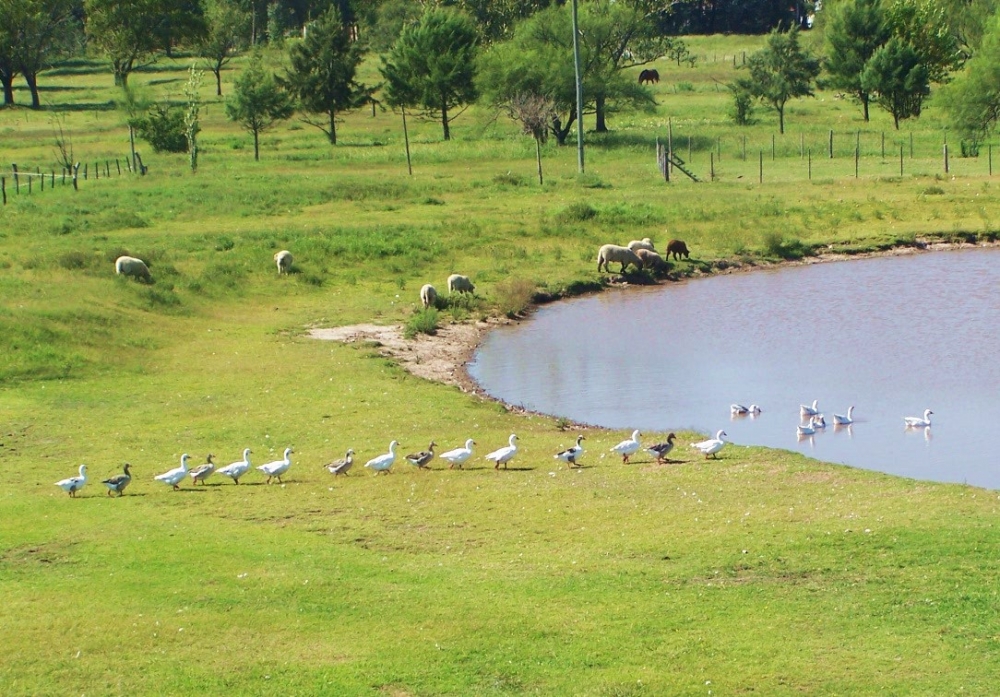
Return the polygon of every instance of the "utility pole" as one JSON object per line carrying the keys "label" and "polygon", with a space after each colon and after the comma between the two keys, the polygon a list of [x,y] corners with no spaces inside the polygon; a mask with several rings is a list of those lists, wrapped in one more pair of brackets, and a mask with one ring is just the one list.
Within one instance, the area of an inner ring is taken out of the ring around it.
{"label": "utility pole", "polygon": [[577,134],[578,166],[579,173],[584,173],[584,142],[583,119],[583,100],[581,66],[579,42],[578,0],[571,0],[572,12],[573,48],[574,55],[576,90]]}

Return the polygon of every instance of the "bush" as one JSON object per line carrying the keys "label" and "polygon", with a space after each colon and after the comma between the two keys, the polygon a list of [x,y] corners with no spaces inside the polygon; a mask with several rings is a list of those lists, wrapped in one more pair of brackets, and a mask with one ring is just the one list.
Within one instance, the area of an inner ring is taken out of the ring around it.
{"label": "bush", "polygon": [[771,231],[765,234],[763,242],[763,247],[764,255],[770,257],[775,257],[788,260],[800,259],[806,256],[810,253],[810,248],[800,240],[793,238],[786,238],[782,233],[775,231]]}
{"label": "bush", "polygon": [[408,339],[412,339],[419,333],[434,335],[438,327],[439,317],[438,311],[434,308],[426,308],[416,312],[407,323],[404,330],[404,336]]}
{"label": "bush", "polygon": [[568,223],[587,221],[597,216],[597,210],[585,202],[578,202],[571,205],[556,215],[557,222],[565,224]]}
{"label": "bush", "polygon": [[507,316],[512,318],[521,314],[531,304],[535,291],[535,285],[532,281],[525,279],[513,278],[496,284],[494,291],[498,310]]}
{"label": "bush", "polygon": [[93,259],[90,255],[79,251],[74,251],[63,254],[59,259],[59,265],[63,268],[69,270],[77,270],[86,268],[91,266]]}
{"label": "bush", "polygon": [[746,126],[751,125],[755,123],[754,114],[754,97],[746,90],[739,86],[730,85],[733,97],[733,102],[729,111],[729,116],[737,125]]}
{"label": "bush", "polygon": [[136,120],[133,125],[138,136],[149,144],[155,152],[186,152],[188,148],[185,130],[184,116],[181,110],[164,105],[154,105],[144,116]]}

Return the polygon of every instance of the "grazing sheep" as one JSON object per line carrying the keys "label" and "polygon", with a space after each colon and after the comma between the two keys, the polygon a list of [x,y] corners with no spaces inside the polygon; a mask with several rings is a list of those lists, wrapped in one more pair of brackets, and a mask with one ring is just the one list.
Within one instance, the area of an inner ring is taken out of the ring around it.
{"label": "grazing sheep", "polygon": [[287,250],[283,250],[275,253],[273,258],[277,265],[279,276],[283,273],[288,273],[293,261],[293,255]]}
{"label": "grazing sheep", "polygon": [[420,290],[420,299],[422,304],[425,309],[436,306],[437,294],[436,290],[431,284],[424,284]]}
{"label": "grazing sheep", "polygon": [[600,273],[602,265],[609,274],[610,268],[609,264],[612,262],[618,262],[622,264],[621,273],[625,272],[626,267],[630,264],[635,265],[640,271],[643,267],[641,259],[631,250],[626,247],[611,244],[607,244],[600,247],[598,258],[598,270]]}
{"label": "grazing sheep", "polygon": [[665,271],[669,268],[667,263],[657,252],[646,249],[639,249],[634,251],[641,261],[644,268],[648,268],[655,272],[660,271]]}
{"label": "grazing sheep", "polygon": [[646,249],[651,251],[655,251],[655,248],[650,238],[646,237],[641,240],[633,240],[629,242],[627,246],[629,250],[636,251],[639,249]]}
{"label": "grazing sheep", "polygon": [[466,276],[458,274],[453,274],[448,277],[447,284],[449,293],[461,292],[474,293],[475,289],[473,284],[470,279]]}
{"label": "grazing sheep", "polygon": [[667,246],[666,254],[668,258],[672,254],[675,261],[681,256],[688,260],[689,256],[689,251],[684,241],[680,240],[670,240]]}
{"label": "grazing sheep", "polygon": [[126,256],[121,256],[116,259],[115,265],[116,273],[123,276],[138,279],[149,283],[153,282],[147,265],[142,260],[134,257]]}

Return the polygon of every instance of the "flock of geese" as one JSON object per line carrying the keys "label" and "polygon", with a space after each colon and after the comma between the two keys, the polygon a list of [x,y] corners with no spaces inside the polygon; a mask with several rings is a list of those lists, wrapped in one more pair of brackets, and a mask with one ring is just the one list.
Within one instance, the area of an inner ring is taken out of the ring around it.
{"label": "flock of geese", "polygon": [[[811,436],[825,429],[828,424],[824,415],[818,408],[818,400],[813,400],[812,405],[800,404],[800,422],[797,428],[797,434],[800,438]],[[905,428],[910,429],[930,429],[932,410],[926,408],[922,417],[914,416],[903,417]],[[733,418],[748,416],[755,417],[761,413],[761,409],[756,403],[749,406],[733,403],[730,408],[730,413]],[[851,426],[854,422],[853,412],[856,406],[850,405],[845,414],[833,413],[832,418],[832,424],[836,427]]]}
{"label": "flock of geese", "polygon": [[[188,465],[190,456],[186,453],[181,456],[180,465],[153,478],[177,491],[185,478],[190,477],[194,485],[203,485],[213,473],[230,478],[235,484],[252,469],[250,448],[245,448],[242,460],[217,468],[210,453],[205,463],[193,468]],[[438,445],[432,440],[427,450],[405,455],[404,459],[419,469],[426,469],[436,457],[448,462],[450,468],[461,467],[473,456],[474,439],[469,438],[464,446],[438,454],[433,449]],[[809,437],[828,426],[825,418],[818,408],[818,399],[810,405],[800,405],[800,423],[797,427],[798,437]],[[255,467],[267,477],[266,483],[276,480],[281,484],[281,477],[291,468],[293,448],[284,449],[284,458]],[[494,462],[495,469],[508,466],[518,453],[517,436],[511,433],[507,445],[485,455],[484,459]],[[392,440],[387,453],[376,456],[364,464],[376,474],[383,473],[389,474],[397,458],[398,441]],[[718,430],[714,438],[690,444],[707,458],[715,458],[727,443],[725,430]],[[131,465],[127,462],[122,473],[102,480],[110,496],[121,496],[132,480]],[[640,430],[635,430],[629,438],[612,447],[610,451],[621,456],[624,464],[628,464],[630,456],[642,450]],[[88,483],[86,464],[80,465],[78,475],[54,483],[73,498]],[[670,433],[666,440],[646,447],[645,451],[655,457],[658,464],[674,462],[667,457],[675,447],[676,434]],[[585,451],[583,446],[584,436],[579,435],[574,446],[556,453],[554,457],[576,468]],[[349,448],[344,458],[323,465],[333,475],[347,475],[354,463],[354,450]],[[926,408],[922,417],[904,416],[905,427],[909,429],[930,429],[932,411]],[[731,404],[730,411],[732,418],[748,416],[755,417],[763,410],[757,405]],[[848,426],[854,423],[852,404],[845,414],[833,414],[832,422],[835,427]]]}
{"label": "flock of geese", "polygon": [[[154,476],[155,480],[177,490],[189,476],[193,485],[204,485],[209,477],[216,474],[230,478],[238,485],[241,478],[253,469],[250,459],[251,449],[245,448],[242,460],[217,468],[210,453],[207,457],[206,462],[193,468],[189,467],[190,456],[186,453],[181,456],[179,466]],[[436,442],[431,441],[426,450],[403,456],[404,459],[419,469],[427,469],[435,457],[448,462],[450,468],[461,468],[472,457],[475,441],[469,438],[464,446],[440,453],[435,453]],[[279,484],[292,465],[291,456],[294,450],[290,446],[284,450],[283,458],[255,467],[267,477],[266,483],[276,480]],[[493,462],[496,470],[502,465],[505,470],[518,453],[518,436],[511,433],[507,445],[485,455],[484,459]],[[398,441],[392,440],[388,452],[368,460],[364,466],[376,473],[390,473],[397,458]],[[109,496],[121,496],[132,481],[131,464],[125,463],[123,472],[103,480]],[[88,482],[86,464],[80,465],[78,475],[54,483],[73,498]],[[629,457],[642,449],[639,430],[635,430],[630,438],[611,448],[611,452],[621,455],[624,463],[629,463]],[[573,467],[580,466],[580,459],[585,451],[583,446],[584,436],[579,435],[574,446],[558,452],[553,456]],[[648,446],[645,450],[654,456],[659,464],[673,462],[666,457],[674,449],[675,433],[670,433],[665,441]],[[719,431],[715,438],[691,445],[707,456],[715,457],[725,444],[725,431]],[[354,465],[355,450],[349,449],[344,457],[323,466],[333,475],[346,475]]]}

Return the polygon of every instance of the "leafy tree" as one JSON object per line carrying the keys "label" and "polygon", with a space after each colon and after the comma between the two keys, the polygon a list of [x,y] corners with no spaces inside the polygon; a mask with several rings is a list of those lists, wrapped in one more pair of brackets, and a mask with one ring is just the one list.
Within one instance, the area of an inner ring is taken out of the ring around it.
{"label": "leafy tree", "polygon": [[808,14],[812,12],[814,3],[810,0],[791,2],[784,0],[677,0],[673,2],[664,2],[660,0],[629,0],[659,10],[654,16],[658,29],[663,33],[672,35],[729,33],[744,34],[763,34],[781,26],[801,26]]}
{"label": "leafy tree", "polygon": [[0,83],[3,89],[5,106],[11,106],[15,104],[13,89],[13,84],[19,72],[15,45],[20,12],[20,4],[15,0],[0,0]]}
{"label": "leafy tree", "polygon": [[232,0],[212,0],[207,9],[205,17],[207,29],[197,48],[199,55],[209,60],[209,66],[216,79],[216,96],[222,96],[221,79],[221,71],[229,62],[232,56],[246,46],[250,24],[250,15]]}
{"label": "leafy tree", "polygon": [[964,59],[968,59],[976,53],[998,8],[997,0],[936,0],[936,4],[942,11],[950,33],[954,37],[958,49]]}
{"label": "leafy tree", "polygon": [[895,0],[886,6],[887,22],[892,31],[892,35],[909,44],[927,70],[930,83],[939,83],[947,81],[950,71],[961,65],[962,57],[956,38],[950,30],[944,10],[935,3],[918,0]]}
{"label": "leafy tree", "polygon": [[426,11],[418,23],[405,27],[388,55],[383,57],[380,71],[386,82],[386,99],[392,104],[422,108],[425,116],[439,115],[445,140],[450,140],[450,121],[456,117],[449,114],[455,108],[474,102],[478,94],[474,81],[478,36],[476,27],[468,16],[451,10],[432,8]]}
{"label": "leafy tree", "polygon": [[880,0],[847,0],[831,8],[828,23],[825,29],[825,37],[829,50],[824,66],[830,75],[829,86],[846,91],[862,105],[864,121],[869,122],[870,94],[861,85],[861,74],[868,60],[889,39],[890,31]]}
{"label": "leafy tree", "polygon": [[3,84],[5,104],[13,104],[13,80],[17,74],[23,75],[31,93],[31,107],[38,108],[40,104],[37,82],[39,73],[53,64],[64,52],[75,25],[72,0],[0,0],[0,80]]}
{"label": "leafy tree", "polygon": [[964,72],[944,89],[943,99],[953,124],[966,140],[977,143],[993,130],[1000,119],[1000,15],[996,15],[986,27],[985,34],[975,55],[966,63]]}
{"label": "leafy tree", "polygon": [[359,43],[351,39],[336,8],[332,7],[310,26],[303,42],[294,45],[290,52],[290,67],[281,81],[306,112],[326,116],[325,121],[316,121],[305,118],[305,122],[322,130],[333,145],[337,143],[336,120],[337,113],[357,107],[369,99],[372,90],[356,81],[356,70],[363,57],[363,51]]}
{"label": "leafy tree", "polygon": [[516,23],[549,6],[550,0],[458,0],[455,4],[470,16],[477,24],[482,35],[487,43],[509,38]]}
{"label": "leafy tree", "polygon": [[201,0],[160,0],[160,17],[157,27],[157,36],[159,45],[168,57],[173,57],[172,50],[175,45],[187,43],[196,43],[204,39],[208,29],[203,6]]}
{"label": "leafy tree", "polygon": [[110,58],[116,85],[127,86],[128,77],[136,67],[150,61],[159,44],[158,31],[162,21],[162,14],[159,0],[85,0],[86,30],[88,39]]}
{"label": "leafy tree", "polygon": [[779,132],[784,133],[785,106],[790,99],[813,95],[813,84],[820,71],[820,61],[799,46],[799,31],[797,27],[787,32],[772,31],[768,37],[766,47],[752,54],[747,61],[748,77],[737,79],[737,86],[774,108],[779,118]]}
{"label": "leafy tree", "polygon": [[204,71],[198,70],[193,63],[189,70],[189,78],[185,86],[184,92],[187,102],[187,108],[184,113],[185,135],[189,157],[189,161],[192,172],[196,172],[198,165],[198,153],[197,136],[200,131],[200,109],[201,103],[200,90],[204,75]]}
{"label": "leafy tree", "polygon": [[[572,32],[569,13],[562,7],[552,7],[536,14],[518,25],[511,40],[491,47],[482,57],[480,63],[480,87],[490,102],[502,108],[519,94],[541,95],[550,99],[557,115],[549,122],[549,132],[563,145],[577,119],[574,66],[572,56]],[[607,109],[640,108],[653,105],[652,97],[647,89],[638,85],[634,79],[615,69],[600,52],[602,32],[593,14],[585,11],[588,5],[581,7],[581,63],[584,92],[584,110],[595,114],[599,97]]]}
{"label": "leafy tree", "polygon": [[898,131],[900,121],[907,118],[920,116],[923,102],[930,92],[930,71],[918,52],[912,45],[898,37],[892,37],[884,46],[880,47],[867,63],[861,77],[861,81],[863,88],[874,94],[876,103],[893,115],[895,127]]}
{"label": "leafy tree", "polygon": [[254,54],[248,66],[234,82],[234,92],[226,102],[225,109],[227,117],[238,124],[253,136],[255,161],[259,161],[259,135],[270,128],[279,121],[289,118],[295,110],[290,97],[280,86],[272,73],[264,71],[260,54]]}

